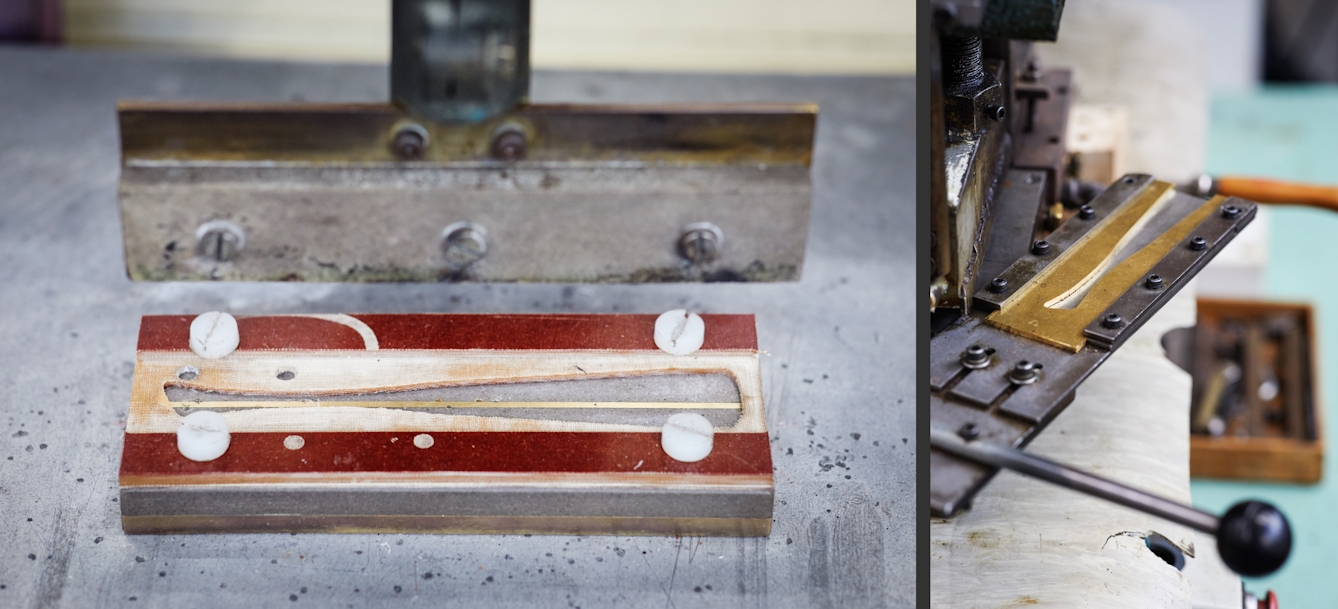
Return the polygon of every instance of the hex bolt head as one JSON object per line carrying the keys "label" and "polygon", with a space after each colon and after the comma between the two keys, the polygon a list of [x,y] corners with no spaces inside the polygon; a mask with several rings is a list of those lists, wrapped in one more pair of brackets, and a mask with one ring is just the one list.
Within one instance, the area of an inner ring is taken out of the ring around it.
{"label": "hex bolt head", "polygon": [[986,109],[986,115],[994,121],[1002,121],[1006,116],[1007,112],[1005,107],[1001,105],[994,105],[996,106],[991,106]]}
{"label": "hex bolt head", "polygon": [[1124,326],[1125,323],[1121,315],[1117,313],[1109,313],[1102,319],[1102,326],[1111,329],[1117,329]]}
{"label": "hex bolt head", "polygon": [[683,228],[678,241],[678,249],[680,254],[684,259],[693,264],[705,264],[713,261],[718,257],[720,248],[723,242],[723,232],[716,226],[708,222],[699,222],[687,225]]}
{"label": "hex bolt head", "polygon": [[402,161],[413,161],[422,159],[428,144],[428,132],[422,126],[415,124],[408,124],[401,127],[396,133],[392,142],[392,151],[396,158]]}
{"label": "hex bolt head", "polygon": [[1151,290],[1158,290],[1164,287],[1164,280],[1159,274],[1150,274],[1145,281],[1145,287]]}
{"label": "hex bolt head", "polygon": [[1078,218],[1085,220],[1090,220],[1096,218],[1096,210],[1090,205],[1085,204],[1079,207]]}
{"label": "hex bolt head", "polygon": [[1034,242],[1031,250],[1032,254],[1039,256],[1044,256],[1050,254],[1051,247],[1047,240],[1038,240]]}
{"label": "hex bolt head", "polygon": [[502,127],[495,136],[492,145],[492,154],[496,159],[509,162],[523,160],[527,153],[527,139],[523,131],[516,127]]}
{"label": "hex bolt head", "polygon": [[971,441],[977,438],[980,434],[979,430],[975,424],[970,422],[966,422],[957,430],[957,435],[965,441]]}
{"label": "hex bolt head", "polygon": [[1039,372],[1042,368],[1041,364],[1024,360],[1017,363],[1009,374],[1009,380],[1015,384],[1022,385],[1034,383],[1038,380]]}
{"label": "hex bolt head", "polygon": [[234,259],[243,248],[245,244],[245,234],[242,228],[235,223],[225,220],[214,220],[201,224],[196,231],[196,254],[202,258],[219,262],[226,262]]}
{"label": "hex bolt head", "polygon": [[960,361],[963,366],[972,369],[979,369],[987,367],[990,362],[990,357],[994,352],[994,350],[980,345],[972,345],[966,349],[960,357]]}
{"label": "hex bolt head", "polygon": [[1228,204],[1221,207],[1221,215],[1225,218],[1231,220],[1238,218],[1241,213],[1241,209],[1237,205]]}
{"label": "hex bolt head", "polygon": [[989,292],[998,294],[1007,291],[1008,287],[1008,281],[1002,277],[997,277],[992,280],[987,288]]}
{"label": "hex bolt head", "polygon": [[461,270],[484,258],[487,252],[487,232],[483,226],[468,222],[459,222],[446,227],[442,233],[442,249],[448,266],[455,270]]}
{"label": "hex bolt head", "polygon": [[1206,249],[1207,245],[1207,240],[1200,236],[1194,236],[1189,243],[1189,249],[1193,251],[1202,251]]}

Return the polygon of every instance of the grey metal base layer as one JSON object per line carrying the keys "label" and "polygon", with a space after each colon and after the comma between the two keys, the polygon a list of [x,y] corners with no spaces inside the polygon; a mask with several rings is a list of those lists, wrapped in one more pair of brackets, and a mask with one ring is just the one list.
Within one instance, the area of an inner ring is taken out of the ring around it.
{"label": "grey metal base layer", "polygon": [[[915,600],[915,337],[914,86],[913,79],[536,73],[532,92],[535,102],[815,101],[821,104],[814,164],[812,216],[802,282],[785,284],[607,285],[132,283],[125,276],[117,200],[118,162],[114,104],[121,99],[381,101],[389,96],[385,67],[250,63],[142,55],[0,48],[0,250],[0,389],[0,607],[245,607],[441,605],[500,607],[908,607]],[[774,524],[767,538],[730,538],[380,535],[370,534],[123,535],[116,475],[140,316],[224,309],[243,314],[381,312],[660,312],[675,307],[756,314],[776,484]]]}

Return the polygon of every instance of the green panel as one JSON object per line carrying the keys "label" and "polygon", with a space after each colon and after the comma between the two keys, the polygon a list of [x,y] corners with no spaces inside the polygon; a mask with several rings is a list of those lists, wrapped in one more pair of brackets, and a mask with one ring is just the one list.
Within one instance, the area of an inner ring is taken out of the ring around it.
{"label": "green panel", "polygon": [[[1213,102],[1206,167],[1214,175],[1234,174],[1338,184],[1338,86],[1268,88],[1252,94],[1216,97]],[[1247,588],[1258,594],[1272,588],[1279,596],[1280,605],[1290,609],[1333,606],[1338,596],[1338,577],[1334,577],[1338,556],[1338,478],[1330,448],[1324,459],[1325,479],[1315,486],[1193,480],[1192,493],[1195,505],[1219,513],[1235,502],[1249,498],[1260,498],[1277,504],[1290,519],[1294,535],[1293,553],[1287,565],[1274,576],[1247,581]],[[1320,344],[1320,403],[1324,408],[1323,422],[1331,427],[1338,419],[1338,402],[1325,399],[1323,388],[1338,386],[1338,213],[1294,207],[1272,207],[1268,266],[1265,273],[1266,293],[1269,299],[1308,302],[1315,306]]]}

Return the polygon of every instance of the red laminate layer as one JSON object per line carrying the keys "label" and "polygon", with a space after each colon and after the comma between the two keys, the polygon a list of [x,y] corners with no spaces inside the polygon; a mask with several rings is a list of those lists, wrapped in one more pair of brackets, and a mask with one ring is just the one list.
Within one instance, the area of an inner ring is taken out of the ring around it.
{"label": "red laminate layer", "polygon": [[[360,314],[354,316],[373,330],[382,350],[413,349],[582,350],[657,350],[652,337],[657,314],[579,314],[561,315],[539,314]],[[351,327],[313,317],[238,317],[241,340],[238,350],[364,349],[364,340]],[[753,315],[703,314],[706,330],[703,350],[755,350],[758,344]],[[146,316],[142,318],[138,350],[143,351],[188,351],[190,316]]]}
{"label": "red laminate layer", "polygon": [[771,474],[772,468],[768,437],[766,433],[716,434],[712,453],[700,462],[684,463],[670,458],[660,447],[660,433],[622,432],[429,432],[435,443],[428,449],[417,448],[413,441],[418,432],[345,432],[299,433],[306,443],[300,450],[288,450],[282,442],[290,433],[235,433],[227,452],[217,460],[200,463],[183,458],[176,446],[175,433],[126,433],[121,476],[262,473],[336,473],[383,472],[608,473],[629,472],[711,474]]}

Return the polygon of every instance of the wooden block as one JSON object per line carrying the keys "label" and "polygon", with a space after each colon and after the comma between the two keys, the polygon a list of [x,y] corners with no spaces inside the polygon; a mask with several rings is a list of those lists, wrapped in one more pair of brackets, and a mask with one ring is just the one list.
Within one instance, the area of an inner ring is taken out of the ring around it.
{"label": "wooden block", "polygon": [[1066,135],[1066,148],[1071,156],[1070,162],[1076,169],[1076,177],[1081,180],[1107,185],[1125,174],[1129,144],[1129,123],[1128,108],[1118,105],[1093,105],[1075,104],[1071,107]]}
{"label": "wooden block", "polygon": [[[716,535],[764,536],[770,532],[773,495],[772,465],[762,403],[754,321],[751,315],[702,315],[707,329],[702,350],[680,357],[659,351],[652,338],[656,315],[412,315],[271,316],[238,318],[241,341],[236,352],[217,360],[202,359],[187,348],[191,316],[143,317],[120,475],[123,528],[129,533],[278,531]],[[198,410],[219,411],[228,422],[232,442],[221,458],[205,462],[188,461],[176,448],[176,431],[184,414]],[[687,464],[670,458],[660,446],[660,428],[671,413],[702,412],[714,425],[714,450],[703,460]]]}

